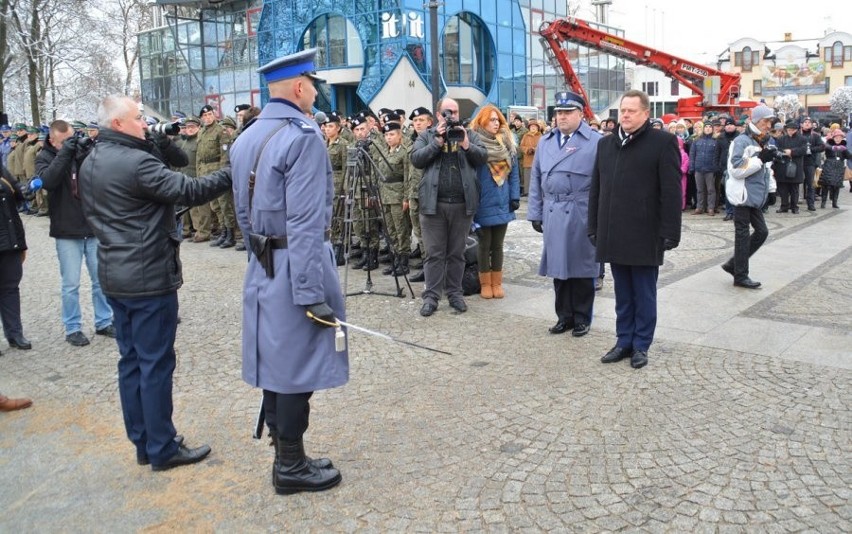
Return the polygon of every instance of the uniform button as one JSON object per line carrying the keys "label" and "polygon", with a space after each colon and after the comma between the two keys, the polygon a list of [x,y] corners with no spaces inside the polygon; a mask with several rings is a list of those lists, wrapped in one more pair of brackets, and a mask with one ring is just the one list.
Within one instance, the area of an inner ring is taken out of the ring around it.
{"label": "uniform button", "polygon": [[304,275],[300,275],[298,279],[298,280],[300,283],[304,283],[307,281],[307,277]]}

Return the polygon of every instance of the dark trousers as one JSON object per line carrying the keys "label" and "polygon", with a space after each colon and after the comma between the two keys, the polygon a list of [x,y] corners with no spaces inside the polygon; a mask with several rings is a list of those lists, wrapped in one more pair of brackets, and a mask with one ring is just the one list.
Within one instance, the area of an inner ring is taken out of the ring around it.
{"label": "dark trousers", "polygon": [[592,319],[594,296],[595,298],[594,278],[573,278],[571,279],[554,279],[555,301],[555,310],[559,321],[577,324],[590,324]]}
{"label": "dark trousers", "polygon": [[309,401],[313,392],[290,394],[285,394],[263,389],[263,402],[266,420],[270,430],[270,434],[287,441],[298,441],[306,431],[309,425],[310,406]]}
{"label": "dark trousers", "polygon": [[479,271],[484,273],[494,271],[503,271],[504,249],[504,242],[508,224],[502,224],[494,226],[481,227],[479,233],[479,242],[477,250]]}
{"label": "dark trousers", "polygon": [[777,192],[780,199],[780,209],[784,211],[790,210],[794,211],[798,211],[797,205],[798,203],[799,183],[784,182],[777,182]]}
{"label": "dark trousers", "polygon": [[116,329],[119,352],[118,373],[119,391],[127,436],[136,446],[138,451],[146,452],[153,465],[163,464],[177,452],[178,446],[174,441],[176,430],[172,421],[173,406],[172,397],[173,374],[176,364],[174,348],[178,310],[177,292],[154,297],[121,299],[108,297],[108,301],[114,312],[113,323]]}
{"label": "dark trousers", "polygon": [[[768,230],[761,209],[742,206],[737,206],[734,211],[735,243],[733,263],[734,263],[734,278],[738,281],[746,279],[749,274],[749,259],[762,245],[768,237]],[[750,234],[750,226],[754,228],[754,232]]]}
{"label": "dark trousers", "polygon": [[438,202],[435,215],[420,214],[422,236],[426,249],[426,256],[423,265],[425,289],[422,295],[423,300],[437,303],[443,290],[448,297],[462,297],[462,281],[465,265],[464,251],[466,239],[474,216],[466,214],[465,203],[448,203]]}
{"label": "dark trousers", "polygon": [[0,317],[6,339],[23,334],[21,319],[19,284],[22,278],[22,251],[0,252]]}
{"label": "dark trousers", "polygon": [[659,266],[636,266],[611,263],[610,268],[613,278],[616,301],[616,317],[617,346],[623,348],[647,351],[653,340],[657,317],[656,290]]}
{"label": "dark trousers", "polygon": [[808,207],[814,207],[815,199],[815,192],[813,184],[814,176],[816,167],[812,166],[804,166],[804,174],[805,178],[804,185],[804,195]]}

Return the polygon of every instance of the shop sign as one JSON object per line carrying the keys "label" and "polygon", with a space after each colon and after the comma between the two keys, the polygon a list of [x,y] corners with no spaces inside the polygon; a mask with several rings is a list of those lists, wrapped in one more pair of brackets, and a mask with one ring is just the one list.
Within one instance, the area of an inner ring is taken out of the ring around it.
{"label": "shop sign", "polygon": [[381,36],[382,39],[395,38],[400,37],[404,32],[407,37],[422,39],[424,38],[424,22],[421,14],[413,11],[404,14],[397,12],[385,12],[381,14],[382,25]]}

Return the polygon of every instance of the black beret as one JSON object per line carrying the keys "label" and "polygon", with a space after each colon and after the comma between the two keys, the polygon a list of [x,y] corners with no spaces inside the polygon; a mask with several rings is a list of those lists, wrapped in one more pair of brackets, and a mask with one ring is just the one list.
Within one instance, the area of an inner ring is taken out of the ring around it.
{"label": "black beret", "polygon": [[419,107],[414,109],[409,116],[409,120],[413,120],[416,117],[425,115],[431,117],[432,117],[432,112],[428,109],[424,107]]}
{"label": "black beret", "polygon": [[400,124],[395,122],[387,122],[382,128],[382,132],[385,133],[396,130],[400,130],[401,128]]}
{"label": "black beret", "polygon": [[214,108],[209,105],[205,105],[200,109],[199,113],[199,117],[200,116],[207,112],[215,112]]}
{"label": "black beret", "polygon": [[251,106],[248,104],[240,104],[235,106],[234,111],[235,113],[239,113],[241,111],[250,109]]}
{"label": "black beret", "polygon": [[387,122],[395,121],[399,121],[403,118],[401,116],[395,113],[392,112],[387,114],[384,117],[384,121]]}
{"label": "black beret", "polygon": [[365,123],[367,123],[367,120],[365,116],[359,114],[351,119],[351,125],[353,128]]}

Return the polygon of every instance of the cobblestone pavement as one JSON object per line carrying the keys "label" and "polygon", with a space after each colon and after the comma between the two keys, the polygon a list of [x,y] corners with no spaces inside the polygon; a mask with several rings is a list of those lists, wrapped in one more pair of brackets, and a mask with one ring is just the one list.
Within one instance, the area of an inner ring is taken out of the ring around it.
{"label": "cobblestone pavement", "polygon": [[[124,435],[116,384],[115,341],[94,335],[88,282],[83,283],[85,333],[93,339],[90,347],[74,348],[65,342],[59,314],[59,274],[46,219],[26,218],[30,250],[22,286],[25,331],[35,346],[30,352],[1,347],[0,392],[34,398],[32,409],[0,415],[0,532],[221,531],[405,532],[508,531],[851,532],[852,524],[852,427],[849,367],[716,348],[689,339],[659,338],[652,347],[650,366],[635,372],[628,364],[602,365],[597,359],[612,346],[614,332],[600,325],[584,338],[547,335],[551,320],[525,315],[513,309],[512,296],[534,294],[544,310],[552,309],[551,282],[536,275],[541,238],[522,222],[511,224],[507,240],[507,298],[497,303],[470,297],[468,314],[453,314],[444,300],[433,318],[419,317],[419,300],[369,294],[348,298],[349,319],[356,324],[453,353],[439,354],[354,333],[351,337],[351,382],[345,387],[315,394],[306,442],[310,455],[331,457],[345,477],[340,487],[324,493],[277,497],[269,484],[272,454],[267,442],[250,439],[260,394],[240,381],[240,289],[245,256],[189,242],[182,247],[186,282],[182,290],[174,394],[176,424],[191,446],[208,442],[214,450],[208,461],[159,474],[136,465],[134,450]],[[777,323],[818,324],[849,347],[852,306],[850,246],[848,239],[824,262],[740,314]],[[718,217],[684,215],[684,239],[661,270],[661,289],[704,271],[715,273],[732,249],[733,227]],[[769,214],[770,246],[849,217],[845,209],[786,216]],[[347,290],[356,292],[365,286],[363,273],[349,273]],[[375,275],[375,291],[392,291],[392,278]],[[732,291],[717,298],[733,305],[742,293]],[[608,278],[601,300],[613,297]],[[852,195],[844,192],[840,203],[850,204]],[[793,266],[799,251],[790,250],[789,260]]]}

